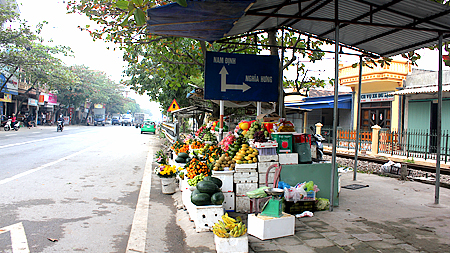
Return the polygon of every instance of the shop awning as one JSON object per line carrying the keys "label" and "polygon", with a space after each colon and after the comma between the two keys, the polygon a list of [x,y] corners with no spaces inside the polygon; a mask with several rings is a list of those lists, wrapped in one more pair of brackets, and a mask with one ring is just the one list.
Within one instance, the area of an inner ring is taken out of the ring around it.
{"label": "shop awning", "polygon": [[[292,103],[286,104],[284,105],[288,108],[293,108],[312,109],[316,109],[333,108],[334,106],[334,96],[327,96],[325,97],[321,97],[307,98],[303,101],[305,102],[297,103]],[[351,93],[347,95],[339,95],[338,98],[338,108],[341,109],[351,109],[352,97]]]}
{"label": "shop awning", "polygon": [[[339,42],[348,46],[383,56],[390,56],[437,44],[439,33],[443,33],[443,42],[450,41],[450,6],[426,0],[319,0],[311,1],[261,0],[250,1],[228,0],[201,0],[197,1],[187,0],[187,7],[183,7],[175,3],[147,10],[148,17],[147,26],[149,33],[168,36],[179,36],[208,41],[214,41],[228,36],[241,35],[246,33],[274,28],[288,27],[321,39],[335,41],[335,21],[340,23],[339,35]],[[338,17],[334,17],[337,9]]]}
{"label": "shop awning", "polygon": [[[432,85],[434,86],[430,86],[422,87],[424,86],[418,87],[414,87],[406,88],[402,90],[390,93],[388,94],[395,95],[404,95],[411,94],[430,93],[437,93],[438,91],[438,86],[436,85]],[[443,85],[442,87],[442,91],[445,92],[450,92],[450,85]]]}

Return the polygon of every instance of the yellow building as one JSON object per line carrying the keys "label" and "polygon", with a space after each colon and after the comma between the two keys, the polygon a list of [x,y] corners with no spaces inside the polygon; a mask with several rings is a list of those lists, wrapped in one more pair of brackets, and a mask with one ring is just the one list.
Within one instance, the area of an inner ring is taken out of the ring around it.
{"label": "yellow building", "polygon": [[[380,64],[372,68],[364,66],[362,70],[361,101],[361,116],[360,125],[362,130],[370,130],[372,126],[376,125],[394,131],[399,129],[401,121],[401,109],[400,96],[397,95],[393,96],[388,93],[396,91],[403,86],[403,82],[411,71],[411,66],[407,61],[395,60],[381,68]],[[360,91],[358,90],[359,72],[359,67],[353,68],[350,64],[349,66],[339,66],[339,84],[349,87],[352,89],[354,95],[352,112],[353,128],[356,129],[357,123],[357,114],[358,110],[357,99]]]}

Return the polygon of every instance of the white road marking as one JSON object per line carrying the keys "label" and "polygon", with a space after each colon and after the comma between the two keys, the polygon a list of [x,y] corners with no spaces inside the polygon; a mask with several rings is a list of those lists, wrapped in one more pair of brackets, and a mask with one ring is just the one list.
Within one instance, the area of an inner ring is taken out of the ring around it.
{"label": "white road marking", "polygon": [[22,222],[20,222],[6,227],[0,228],[0,234],[5,233],[9,231],[11,236],[11,240],[12,250],[13,253],[30,253],[25,232]]}
{"label": "white road marking", "polygon": [[14,136],[18,134],[7,134],[9,135],[4,135],[7,136]]}
{"label": "white road marking", "polygon": [[31,132],[34,133],[42,133],[40,132]]}
{"label": "white road marking", "polygon": [[23,172],[12,177],[1,180],[0,181],[0,185],[4,184],[22,177],[38,171],[42,169],[56,164],[60,162],[65,160],[83,153],[95,148],[96,148],[104,143],[103,142],[98,144],[72,154],[65,157],[59,159],[55,161],[48,163],[36,168]]}
{"label": "white road marking", "polygon": [[126,253],[145,252],[145,248],[148,222],[148,214],[150,206],[150,192],[151,188],[152,166],[152,161],[153,155],[150,148],[148,153],[142,182],[134,216],[129,238],[126,250]]}
{"label": "white road marking", "polygon": [[[86,133],[85,132],[81,132],[79,133],[67,135],[63,135],[52,137],[35,140],[18,143],[11,144],[0,146],[0,149],[5,148],[22,145],[38,142],[39,142],[47,140],[55,139],[59,138],[68,137],[82,133]],[[15,134],[11,135],[4,135],[7,136],[11,136],[16,135],[18,134]]]}

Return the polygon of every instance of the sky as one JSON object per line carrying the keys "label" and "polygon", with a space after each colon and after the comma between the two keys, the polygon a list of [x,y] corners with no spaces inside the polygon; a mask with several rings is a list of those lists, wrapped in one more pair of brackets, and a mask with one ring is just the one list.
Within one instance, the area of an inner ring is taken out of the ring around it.
{"label": "sky", "polygon": [[[107,47],[115,47],[112,43],[108,43],[98,40],[94,42],[87,31],[81,31],[78,26],[84,27],[88,24],[92,24],[90,20],[83,15],[75,14],[66,14],[66,1],[58,0],[16,0],[19,5],[21,19],[28,21],[28,24],[32,27],[45,20],[49,23],[43,27],[43,32],[39,35],[47,41],[53,40],[53,42],[47,42],[45,44],[69,46],[74,52],[75,57],[65,57],[62,59],[68,66],[73,65],[85,65],[94,70],[104,71],[113,80],[119,83],[122,78],[122,72],[126,66],[126,62],[122,61],[122,51],[118,51],[108,50]],[[153,116],[153,120],[160,120],[161,114],[158,103],[154,102],[150,102],[148,96],[142,96],[137,94],[132,91],[129,96],[137,101],[142,109],[150,109]]]}
{"label": "sky", "polygon": [[[20,5],[21,18],[27,20],[30,26],[34,26],[38,23],[46,20],[49,24],[44,26],[43,33],[40,35],[46,40],[54,40],[53,45],[63,45],[71,47],[74,52],[75,58],[64,58],[63,61],[68,65],[83,64],[94,70],[98,70],[106,72],[113,80],[120,81],[122,77],[122,72],[127,65],[122,60],[122,52],[110,50],[106,48],[114,46],[103,41],[93,41],[86,31],[81,31],[78,26],[84,27],[87,24],[92,24],[90,20],[83,15],[75,14],[66,14],[66,5],[65,1],[59,0],[16,0]],[[334,54],[326,54],[323,61],[316,63],[303,62],[307,66],[308,72],[308,76],[314,76],[323,79],[334,78]],[[422,57],[418,62],[418,68],[438,71],[438,52],[426,49],[419,50]],[[150,102],[147,96],[141,96],[131,92],[129,96],[137,101],[143,109],[150,109],[156,120],[160,120],[161,116],[159,105],[154,102]],[[341,55],[340,62],[345,65],[350,65],[360,60],[358,57]],[[295,80],[295,68],[291,66],[291,71],[286,73],[289,79]],[[325,49],[331,51],[335,50],[333,45],[330,49]],[[449,70],[449,67],[444,66],[444,70]]]}

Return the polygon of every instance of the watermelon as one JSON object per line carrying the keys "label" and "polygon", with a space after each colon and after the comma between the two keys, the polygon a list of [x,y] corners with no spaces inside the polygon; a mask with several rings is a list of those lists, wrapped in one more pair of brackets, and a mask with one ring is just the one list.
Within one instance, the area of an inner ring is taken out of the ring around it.
{"label": "watermelon", "polygon": [[196,186],[198,190],[202,193],[212,194],[220,190],[216,183],[209,181],[204,180],[199,182],[198,182],[197,186]]}
{"label": "watermelon", "polygon": [[185,159],[189,157],[189,154],[181,152],[179,154],[178,152],[178,157],[184,158]]}
{"label": "watermelon", "polygon": [[180,163],[186,163],[186,162],[185,158],[178,156],[175,160],[175,162]]}
{"label": "watermelon", "polygon": [[224,194],[221,192],[218,192],[214,193],[211,197],[211,203],[214,205],[222,205],[222,204],[224,201]]}
{"label": "watermelon", "polygon": [[196,195],[191,194],[191,201],[194,205],[199,206],[210,205],[211,203],[211,197],[209,194],[205,193],[197,193],[199,194],[194,194]]}
{"label": "watermelon", "polygon": [[206,177],[202,180],[210,181],[214,182],[218,187],[219,188],[221,188],[223,183],[221,182],[223,181],[218,178],[209,176],[207,177]]}

